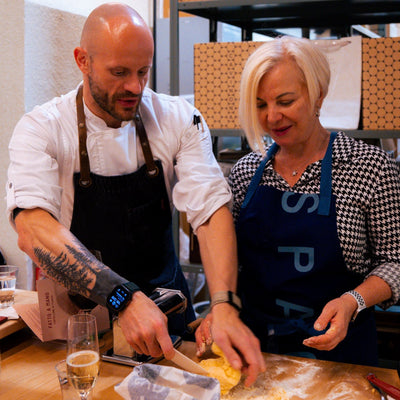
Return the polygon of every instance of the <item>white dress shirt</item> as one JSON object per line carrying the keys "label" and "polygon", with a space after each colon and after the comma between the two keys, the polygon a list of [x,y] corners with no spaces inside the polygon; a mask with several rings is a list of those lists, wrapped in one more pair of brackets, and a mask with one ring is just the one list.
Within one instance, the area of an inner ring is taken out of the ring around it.
{"label": "white dress shirt", "polygon": [[[23,116],[16,126],[9,145],[10,159],[7,187],[7,210],[12,224],[12,210],[17,207],[25,209],[41,208],[49,212],[66,227],[70,227],[72,217],[74,196],[73,174],[79,171],[78,136],[76,108],[76,89],[63,96],[58,97],[40,106]],[[146,87],[140,107],[140,111],[154,157],[162,162],[166,185],[170,200],[178,210],[186,212],[188,220],[195,231],[220,207],[230,202],[231,192],[213,154],[209,130],[203,118],[198,126],[193,123],[193,116],[201,114],[183,98],[157,94]],[[87,144],[91,171],[99,175],[113,176],[131,173],[144,164],[144,158],[133,121],[124,122],[121,127],[116,129],[107,127],[104,121],[96,116],[85,106],[87,129]]]}

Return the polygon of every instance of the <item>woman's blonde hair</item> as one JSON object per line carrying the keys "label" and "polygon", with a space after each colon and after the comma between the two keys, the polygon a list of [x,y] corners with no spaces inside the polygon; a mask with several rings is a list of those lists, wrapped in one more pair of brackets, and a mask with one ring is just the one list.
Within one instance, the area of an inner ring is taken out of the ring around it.
{"label": "woman's blonde hair", "polygon": [[266,134],[263,130],[259,122],[257,112],[257,93],[260,82],[263,76],[267,73],[278,63],[286,58],[290,57],[297,65],[304,75],[305,83],[307,88],[311,107],[314,106],[321,95],[323,99],[327,95],[330,78],[330,73],[329,64],[325,56],[310,39],[283,36],[267,42],[259,47],[251,54],[246,63],[242,73],[240,88],[239,116],[240,124],[246,135],[249,144],[254,151],[259,151],[264,153],[264,146],[262,137]]}

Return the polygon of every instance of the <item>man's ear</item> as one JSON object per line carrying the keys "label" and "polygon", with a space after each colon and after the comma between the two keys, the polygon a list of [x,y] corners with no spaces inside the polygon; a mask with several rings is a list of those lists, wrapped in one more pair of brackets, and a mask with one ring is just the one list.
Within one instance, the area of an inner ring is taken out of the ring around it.
{"label": "man's ear", "polygon": [[87,52],[87,51],[80,47],[78,47],[74,49],[74,57],[77,65],[81,71],[81,72],[85,74],[89,72],[90,67],[89,66],[89,56]]}

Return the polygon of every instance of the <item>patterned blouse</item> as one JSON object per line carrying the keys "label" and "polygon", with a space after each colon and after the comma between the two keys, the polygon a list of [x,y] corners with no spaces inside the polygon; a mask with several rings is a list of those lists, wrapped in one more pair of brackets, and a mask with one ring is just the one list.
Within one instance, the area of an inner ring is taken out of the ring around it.
{"label": "patterned blouse", "polygon": [[[392,298],[379,305],[383,308],[387,308],[400,300],[400,170],[396,163],[381,149],[346,136],[344,132],[339,132],[333,144],[332,165],[332,193],[337,196],[336,206],[338,236],[347,268],[366,277],[373,275],[380,277],[392,288]],[[297,183],[292,187],[274,170],[270,160],[266,165],[261,183],[263,185],[269,185],[279,190],[303,193],[319,193],[321,170],[321,160],[309,165]],[[236,163],[229,176],[229,181],[233,194],[233,214],[236,221],[250,182],[262,158],[260,153],[251,152]]]}

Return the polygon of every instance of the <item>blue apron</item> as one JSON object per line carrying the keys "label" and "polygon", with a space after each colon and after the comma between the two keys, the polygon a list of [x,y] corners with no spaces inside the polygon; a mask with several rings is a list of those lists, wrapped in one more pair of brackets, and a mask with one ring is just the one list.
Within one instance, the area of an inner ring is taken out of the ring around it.
{"label": "blue apron", "polygon": [[[240,268],[238,289],[243,305],[241,317],[260,340],[264,351],[302,355],[336,361],[377,365],[377,352],[376,331],[372,314],[369,310],[359,315],[355,323],[350,324],[348,334],[345,339],[332,351],[319,351],[302,345],[302,341],[308,337],[325,333],[314,330],[313,325],[326,303],[358,285],[363,279],[347,269],[343,257],[337,232],[336,209],[336,196],[332,195],[332,146],[337,132],[332,132],[327,150],[321,165],[320,194],[297,193],[281,191],[269,186],[259,185],[266,164],[279,148],[274,142],[258,168],[250,184],[236,224]],[[372,349],[366,352],[366,348]]]}
{"label": "blue apron", "polygon": [[[182,336],[188,323],[195,319],[189,290],[174,250],[171,214],[168,195],[166,190],[163,171],[161,162],[153,160],[146,133],[139,117],[136,118],[136,127],[146,161],[146,164],[133,173],[119,176],[101,176],[91,172],[86,147],[86,129],[79,128],[81,165],[81,171],[73,175],[75,192],[73,215],[70,230],[90,251],[106,265],[125,278],[136,283],[148,295],[156,286],[181,290],[188,300],[188,306],[185,314],[175,314],[169,317],[170,333]],[[153,174],[148,172],[154,168],[157,172]]]}

